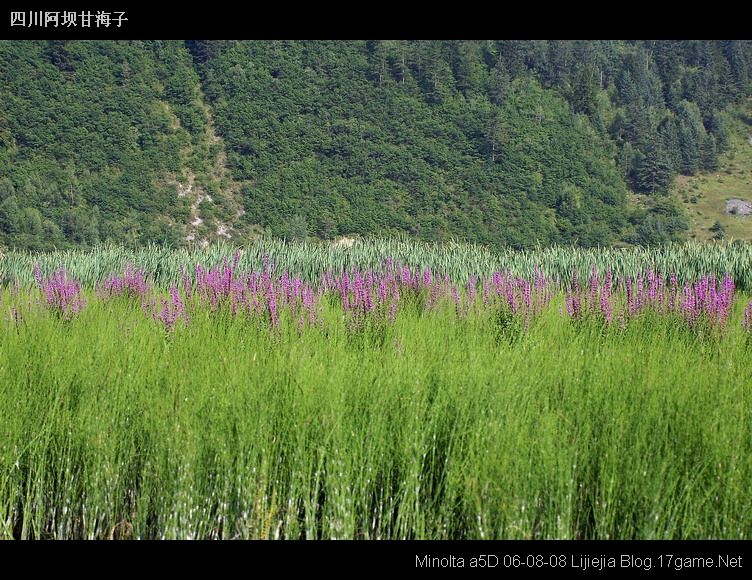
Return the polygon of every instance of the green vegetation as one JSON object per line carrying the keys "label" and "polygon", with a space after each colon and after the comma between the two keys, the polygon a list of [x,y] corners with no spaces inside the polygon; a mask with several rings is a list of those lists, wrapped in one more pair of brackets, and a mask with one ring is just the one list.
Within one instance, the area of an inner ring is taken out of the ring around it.
{"label": "green vegetation", "polygon": [[[649,268],[666,277],[674,272],[682,283],[710,273],[721,279],[728,272],[739,288],[752,292],[752,245],[743,243],[677,244],[654,248],[591,248],[549,247],[520,251],[510,250],[494,251],[484,246],[454,243],[424,243],[403,239],[376,239],[357,241],[351,248],[324,243],[259,240],[240,249],[239,266],[241,270],[257,270],[266,255],[280,272],[286,271],[313,282],[317,282],[322,272],[331,271],[335,274],[353,270],[379,269],[385,260],[392,258],[412,267],[445,273],[462,284],[472,276],[485,276],[497,271],[509,271],[516,275],[527,276],[537,267],[558,280],[568,280],[576,270],[584,280],[594,266],[601,275],[610,270],[615,277],[633,278]],[[0,283],[32,285],[34,267],[38,263],[43,274],[50,275],[61,266],[86,285],[91,286],[112,272],[121,271],[128,263],[143,270],[153,282],[164,288],[181,282],[181,267],[191,274],[198,263],[205,268],[232,261],[236,249],[226,244],[216,244],[206,248],[173,250],[163,246],[149,246],[133,250],[116,246],[96,247],[89,251],[64,251],[45,253],[10,251],[0,263]]]}
{"label": "green vegetation", "polygon": [[729,239],[751,241],[752,237],[752,218],[737,212],[726,213],[726,202],[730,199],[737,199],[752,202],[752,123],[752,117],[749,113],[752,108],[752,104],[748,102],[743,106],[731,109],[730,140],[728,151],[719,157],[719,166],[717,170],[689,177],[681,176],[677,179],[672,190],[673,196],[682,203],[689,217],[689,238],[703,241],[715,237],[715,232],[711,229],[715,222],[719,222]]}
{"label": "green vegetation", "polygon": [[[0,510],[0,538],[749,538],[752,531],[752,441],[749,417],[752,380],[752,247],[744,213],[723,213],[729,197],[752,201],[752,41],[0,41]],[[689,236],[709,243],[679,243]]]}
{"label": "green vegetation", "polygon": [[681,538],[750,538],[752,458],[749,418],[752,372],[749,343],[740,323],[740,304],[723,335],[701,338],[666,319],[647,317],[606,331],[596,322],[573,323],[556,311],[561,297],[526,332],[509,341],[493,331],[494,319],[474,314],[459,319],[452,303],[426,314],[407,305],[379,340],[349,332],[338,306],[323,309],[323,324],[298,333],[294,320],[284,320],[278,332],[206,310],[168,333],[142,313],[138,302],[123,297],[105,302],[88,291],[86,308],[71,321],[31,305],[11,287],[0,293],[0,410],[0,537],[47,538]]}
{"label": "green vegetation", "polygon": [[182,170],[181,152],[191,141],[191,133],[178,123],[175,112],[189,114],[178,106],[177,90],[175,77],[196,78],[191,62],[174,42],[147,47],[143,43],[89,42],[3,42],[0,46],[0,117],[4,130],[0,159],[2,178],[0,185],[0,224],[5,243],[39,249],[93,244],[104,239],[173,242],[178,240],[158,215],[175,220],[180,214],[174,191],[158,184],[158,179]]}
{"label": "green vegetation", "polygon": [[[684,239],[690,225],[680,204],[662,198],[675,177],[718,169],[720,156],[733,145],[732,117],[752,91],[752,45],[747,41],[162,41],[4,41],[0,43],[0,245],[31,249],[87,247],[107,241],[136,246],[152,242],[181,247],[190,240],[245,239],[263,234],[296,239],[406,233],[427,241],[458,239],[500,247],[529,248],[539,244],[610,245],[616,243],[651,245]],[[649,197],[638,206],[628,203],[630,189]]]}

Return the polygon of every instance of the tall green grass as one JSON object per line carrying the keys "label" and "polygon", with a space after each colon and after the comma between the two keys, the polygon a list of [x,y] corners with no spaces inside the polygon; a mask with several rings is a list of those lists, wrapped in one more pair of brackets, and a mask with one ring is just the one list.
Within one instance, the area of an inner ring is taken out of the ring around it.
{"label": "tall green grass", "polygon": [[[471,276],[486,276],[496,271],[510,271],[516,275],[529,276],[537,266],[550,277],[570,279],[573,271],[588,275],[594,265],[601,276],[609,269],[615,277],[634,277],[650,268],[666,277],[674,272],[682,283],[711,273],[721,278],[725,273],[731,274],[739,288],[752,291],[752,243],[701,244],[691,243],[649,248],[590,248],[550,247],[519,251],[510,249],[494,251],[484,246],[460,243],[430,243],[398,238],[361,240],[350,247],[314,242],[287,242],[280,240],[258,240],[242,246],[239,263],[240,271],[260,270],[263,257],[268,255],[279,271],[289,271],[315,282],[326,269],[336,272],[358,269],[378,269],[384,260],[391,258],[414,267],[426,268],[449,275],[454,281],[465,282]],[[77,280],[90,285],[130,263],[147,272],[158,285],[164,286],[181,281],[180,267],[192,272],[196,265],[214,266],[226,259],[231,262],[236,248],[225,244],[216,244],[205,248],[174,249],[158,246],[148,246],[134,250],[118,246],[100,246],[88,251],[75,250],[40,253],[11,250],[0,263],[0,282],[29,284],[33,282],[34,264],[39,263],[44,274],[49,275],[63,265]]]}
{"label": "tall green grass", "polygon": [[[751,348],[739,322],[741,303],[723,336],[699,338],[680,325],[647,318],[605,331],[593,323],[574,324],[559,315],[556,304],[524,334],[494,332],[494,319],[478,313],[459,319],[451,306],[427,314],[411,308],[402,309],[395,324],[364,333],[349,332],[338,308],[326,307],[324,325],[298,334],[293,320],[274,333],[238,319],[199,313],[169,334],[143,315],[137,302],[121,299],[103,302],[90,295],[88,306],[76,320],[62,320],[4,289],[0,314],[0,538],[749,538],[752,533]],[[20,308],[22,323],[8,319],[11,306]]]}

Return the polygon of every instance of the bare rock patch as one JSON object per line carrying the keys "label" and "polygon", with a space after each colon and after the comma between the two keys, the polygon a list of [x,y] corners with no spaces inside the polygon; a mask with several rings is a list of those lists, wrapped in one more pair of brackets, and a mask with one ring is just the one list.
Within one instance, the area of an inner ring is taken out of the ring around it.
{"label": "bare rock patch", "polygon": [[752,202],[745,200],[733,198],[726,201],[726,214],[732,214],[746,216],[752,214]]}

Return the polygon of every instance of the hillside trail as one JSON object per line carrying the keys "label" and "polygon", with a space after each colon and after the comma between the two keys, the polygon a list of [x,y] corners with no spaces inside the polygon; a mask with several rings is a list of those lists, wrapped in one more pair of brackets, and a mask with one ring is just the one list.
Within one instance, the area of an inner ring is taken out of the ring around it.
{"label": "hillside trail", "polygon": [[[211,109],[207,104],[203,91],[199,85],[197,99],[205,115],[206,127],[203,143],[208,144],[215,149],[210,160],[211,166],[206,177],[212,182],[221,184],[223,200],[234,217],[226,222],[216,218],[212,221],[216,227],[211,231],[201,235],[200,230],[207,220],[202,211],[201,203],[214,204],[215,200],[197,180],[197,176],[193,170],[187,168],[181,177],[169,179],[166,183],[177,186],[177,194],[179,198],[188,197],[191,201],[189,213],[186,223],[182,224],[185,228],[185,240],[203,247],[208,246],[211,241],[223,238],[229,240],[239,237],[240,233],[236,227],[245,212],[239,197],[239,186],[230,178],[227,166],[227,155],[223,139],[217,132]],[[186,153],[188,157],[193,151],[194,145],[190,144]]]}

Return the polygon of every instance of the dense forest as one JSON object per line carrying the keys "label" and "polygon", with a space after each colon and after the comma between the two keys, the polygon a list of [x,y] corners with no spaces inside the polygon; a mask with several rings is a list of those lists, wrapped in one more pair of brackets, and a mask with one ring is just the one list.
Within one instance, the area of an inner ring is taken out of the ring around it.
{"label": "dense forest", "polygon": [[[344,235],[407,234],[426,240],[458,239],[517,248],[556,243],[581,245],[656,244],[683,238],[688,227],[685,215],[667,191],[675,176],[713,170],[729,144],[730,108],[752,95],[752,41],[0,41],[0,245],[36,249],[88,246],[106,240],[134,245],[155,241],[173,246],[226,237],[239,241],[260,235],[329,239]],[[630,192],[646,202],[632,204]]]}

